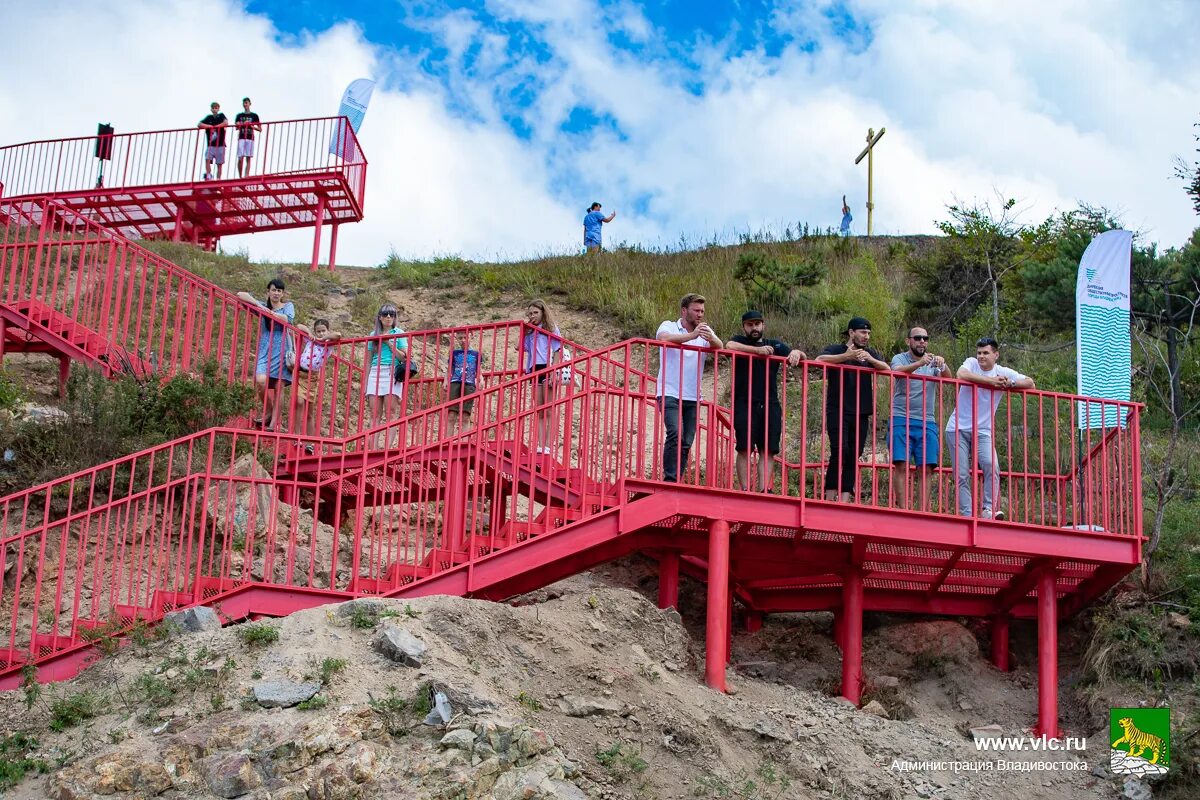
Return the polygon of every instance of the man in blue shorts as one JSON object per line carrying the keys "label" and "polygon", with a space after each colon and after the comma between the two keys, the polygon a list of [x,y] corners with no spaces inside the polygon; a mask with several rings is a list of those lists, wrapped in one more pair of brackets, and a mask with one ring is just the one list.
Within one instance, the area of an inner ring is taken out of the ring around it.
{"label": "man in blue shorts", "polygon": [[615,211],[606,218],[601,211],[601,203],[595,201],[589,208],[583,220],[584,238],[584,244],[587,252],[599,252],[602,248],[602,224],[612,222],[616,215]]}
{"label": "man in blue shorts", "polygon": [[913,464],[919,471],[919,508],[928,511],[930,476],[939,461],[938,383],[924,378],[952,377],[943,358],[928,352],[929,334],[925,328],[911,327],[906,340],[909,349],[894,356],[889,364],[892,371],[908,376],[922,376],[918,378],[897,376],[894,383],[889,436],[892,458],[891,492],[894,505],[904,508],[914,507],[911,486],[908,480],[908,464]]}

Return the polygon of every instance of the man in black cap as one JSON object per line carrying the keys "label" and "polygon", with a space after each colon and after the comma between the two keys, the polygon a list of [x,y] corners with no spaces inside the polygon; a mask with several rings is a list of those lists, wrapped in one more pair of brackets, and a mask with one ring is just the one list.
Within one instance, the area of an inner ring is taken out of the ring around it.
{"label": "man in black cap", "polygon": [[771,491],[773,458],[779,452],[782,427],[782,407],[779,400],[777,377],[782,362],[769,356],[786,357],[789,367],[795,367],[808,357],[804,352],[792,349],[782,341],[764,338],[765,321],[761,312],[752,310],[742,315],[743,335],[734,336],[726,344],[726,349],[739,353],[733,357],[732,409],[736,444],[736,468],[739,485],[745,490],[752,488],[748,480],[748,467],[751,450],[759,450],[757,491]]}
{"label": "man in black cap", "polygon": [[827,346],[815,360],[837,367],[825,369],[825,421],[830,441],[830,458],[824,482],[825,500],[852,501],[857,478],[857,463],[870,432],[870,423],[874,408],[873,375],[866,369],[847,369],[853,366],[885,371],[890,367],[876,351],[868,346],[871,333],[871,323],[863,317],[854,317],[848,322],[846,343]]}

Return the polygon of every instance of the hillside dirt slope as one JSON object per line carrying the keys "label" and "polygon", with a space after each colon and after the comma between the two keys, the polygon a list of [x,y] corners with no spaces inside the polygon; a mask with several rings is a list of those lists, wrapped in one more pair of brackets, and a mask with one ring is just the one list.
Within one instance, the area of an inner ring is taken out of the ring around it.
{"label": "hillside dirt slope", "polygon": [[[1087,753],[999,754],[1006,761],[1048,760],[1085,768],[1042,772],[904,771],[894,761],[996,761],[997,754],[976,753],[967,728],[992,722],[1014,735],[1033,718],[1030,667],[1001,675],[980,659],[973,634],[953,621],[880,626],[866,637],[866,671],[871,683],[896,684],[874,692],[903,721],[856,710],[818,687],[835,685],[839,658],[828,638],[829,614],[771,617],[761,632],[735,636],[730,695],[715,693],[702,684],[703,642],[693,624],[703,619],[700,589],[690,585],[681,600],[682,612],[658,610],[643,594],[617,586],[649,583],[646,563],[633,560],[556,584],[509,605],[442,596],[400,601],[363,600],[299,612],[281,620],[234,625],[131,647],[96,664],[73,681],[47,688],[28,710],[19,691],[0,696],[0,710],[10,725],[41,740],[35,755],[57,771],[25,780],[5,798],[226,797],[309,799],[358,798],[908,798],[1051,797],[1071,800],[1114,795],[1110,781],[1091,772],[1108,755],[1103,731],[1089,737]],[[318,709],[263,708],[255,698],[275,682],[305,684]],[[426,648],[418,667],[398,663],[379,651],[379,640],[401,638],[401,628]],[[431,686],[449,696],[453,714],[449,725],[422,725]],[[266,625],[279,631],[275,643],[251,644],[250,640]],[[88,707],[96,716],[76,719],[62,709]],[[55,719],[74,723],[57,734],[47,726]]]}

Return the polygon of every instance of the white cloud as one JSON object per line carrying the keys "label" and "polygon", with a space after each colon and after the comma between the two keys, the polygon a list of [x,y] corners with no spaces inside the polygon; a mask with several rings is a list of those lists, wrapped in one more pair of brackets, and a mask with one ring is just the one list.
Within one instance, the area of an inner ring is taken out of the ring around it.
{"label": "white cloud", "polygon": [[[365,222],[342,230],[338,261],[365,264],[381,262],[390,247],[405,255],[519,256],[576,247],[583,205],[596,198],[620,213],[606,238],[665,245],[803,220],[820,225],[836,225],[843,191],[855,207],[856,229],[865,229],[865,165],[852,165],[868,127],[888,126],[876,163],[876,229],[881,232],[930,232],[949,200],[993,197],[993,188],[1026,201],[1030,220],[1085,200],[1123,212],[1127,224],[1166,244],[1181,244],[1197,221],[1171,170],[1172,156],[1192,154],[1200,71],[1184,32],[1200,29],[1200,6],[1183,1],[1160,4],[1154,12],[1117,0],[986,2],[850,0],[849,9],[870,25],[871,37],[839,38],[821,2],[781,3],[770,24],[794,32],[797,42],[773,57],[761,49],[730,56],[727,41],[694,43],[695,69],[664,58],[668,45],[631,0],[608,6],[609,24],[653,55],[637,58],[610,45],[592,0],[490,0],[486,10],[506,20],[525,22],[553,55],[547,63],[507,51],[509,39],[465,11],[422,23],[450,52],[450,89],[417,70],[418,57],[368,44],[356,27],[345,25],[281,44],[268,19],[248,15],[232,0],[205,2],[130,0],[119,4],[7,3],[0,9],[0,29],[23,31],[6,46],[6,58],[26,77],[0,85],[6,142],[89,133],[97,120],[112,120],[121,131],[192,125],[215,96],[229,105],[248,92],[265,119],[331,114],[346,83],[365,74],[382,77],[361,135],[370,166]],[[246,247],[257,257],[305,261],[311,250],[310,233],[297,231],[226,240],[226,247]],[[613,119],[616,129],[565,135],[559,126],[577,105]],[[511,108],[506,93],[524,81],[535,87],[536,102],[526,109]],[[501,120],[522,114],[533,132],[522,141]]]}

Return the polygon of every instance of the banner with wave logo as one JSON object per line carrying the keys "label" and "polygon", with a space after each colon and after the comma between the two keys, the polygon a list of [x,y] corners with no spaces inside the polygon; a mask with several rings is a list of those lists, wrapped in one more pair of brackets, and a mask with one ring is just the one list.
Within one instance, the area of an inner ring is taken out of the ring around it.
{"label": "banner with wave logo", "polygon": [[[375,81],[368,79],[357,79],[350,84],[345,91],[338,112],[338,116],[344,117],[349,121],[351,129],[357,134],[361,126],[375,86]],[[355,138],[346,134],[344,121],[339,121],[331,138],[329,152],[348,161],[359,159],[355,144]]]}
{"label": "banner with wave logo", "polygon": [[[1077,277],[1076,329],[1077,341],[1077,392],[1081,395],[1109,400],[1130,401],[1131,379],[1130,296],[1130,275],[1132,232],[1123,230],[1110,230],[1095,237],[1082,256]],[[1127,409],[1109,404],[1084,402],[1078,404],[1079,428],[1109,428],[1126,426]]]}

